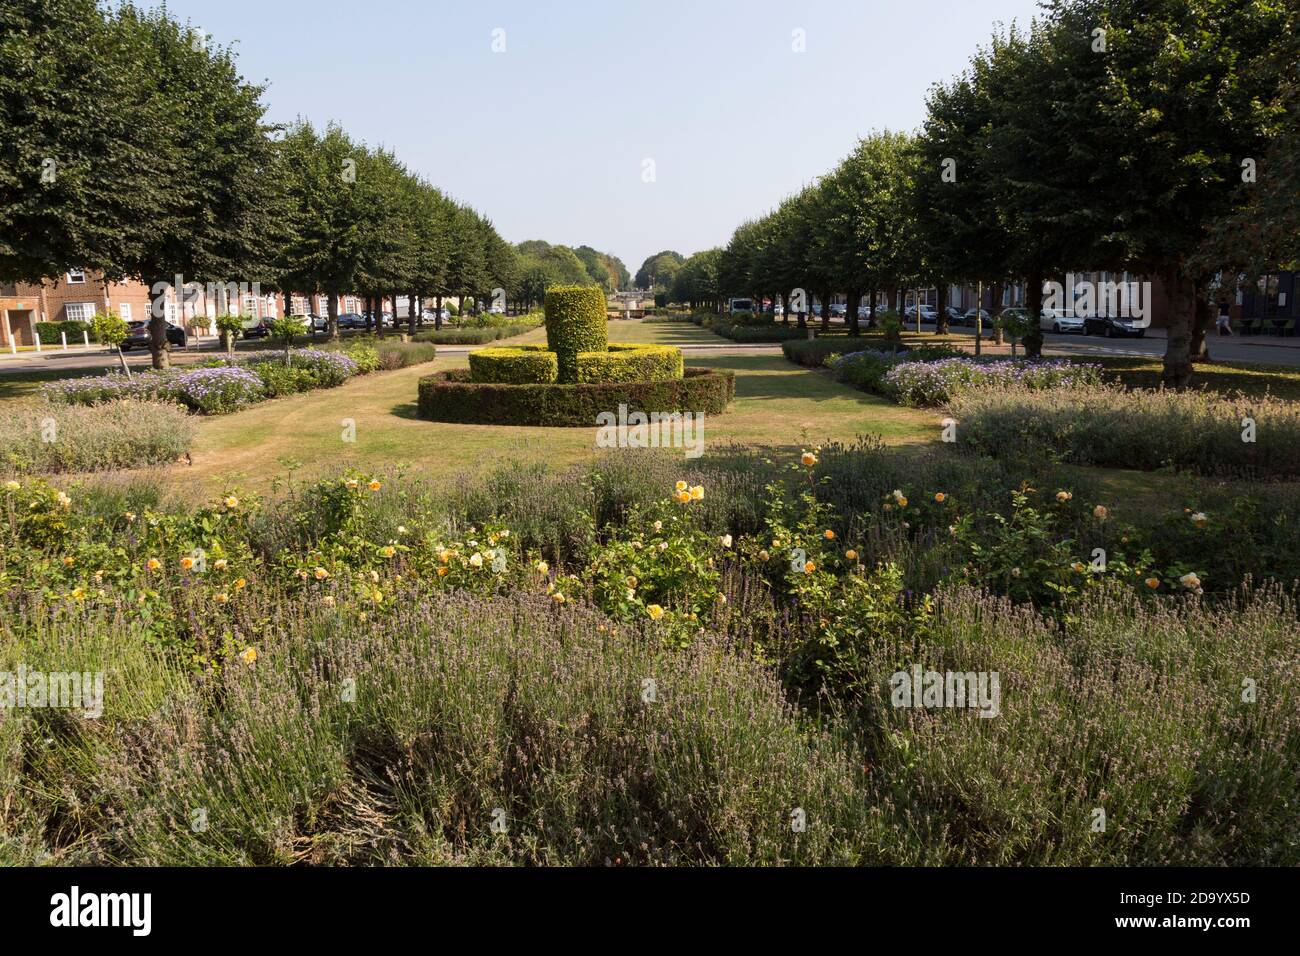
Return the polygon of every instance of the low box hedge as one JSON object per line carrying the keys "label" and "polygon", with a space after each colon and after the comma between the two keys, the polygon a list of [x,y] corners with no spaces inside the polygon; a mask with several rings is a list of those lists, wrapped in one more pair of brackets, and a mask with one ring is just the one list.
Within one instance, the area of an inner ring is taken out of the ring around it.
{"label": "low box hedge", "polygon": [[649,344],[610,344],[607,351],[578,353],[577,379],[581,383],[612,383],[662,381],[682,378],[684,368],[682,352],[678,347]]}
{"label": "low box hedge", "polygon": [[729,370],[687,368],[682,379],[652,382],[594,383],[542,383],[524,384],[480,383],[471,381],[469,369],[450,369],[419,380],[418,406],[420,417],[436,421],[475,424],[568,427],[596,427],[600,412],[618,412],[620,404],[628,406],[628,411],[655,412],[700,412],[720,415],[734,398],[735,374]]}
{"label": "low box hedge", "polygon": [[521,384],[541,384],[555,382],[558,374],[557,355],[543,346],[494,347],[482,349],[469,353],[469,364],[472,382],[480,383]]}
{"label": "low box hedge", "polygon": [[83,344],[83,333],[90,333],[90,341],[97,341],[89,323],[75,320],[56,322],[36,322],[36,330],[38,338],[42,345],[61,345],[64,334],[69,344]]}

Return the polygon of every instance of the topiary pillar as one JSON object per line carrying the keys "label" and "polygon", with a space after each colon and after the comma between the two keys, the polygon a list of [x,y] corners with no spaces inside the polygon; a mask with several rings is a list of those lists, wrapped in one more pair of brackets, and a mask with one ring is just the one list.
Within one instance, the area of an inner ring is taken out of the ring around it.
{"label": "topiary pillar", "polygon": [[578,367],[577,357],[579,352],[602,352],[608,350],[608,338],[605,294],[598,286],[554,286],[546,290],[544,297],[545,324],[549,349],[556,354],[558,369],[557,381],[561,383],[573,383],[577,381]]}

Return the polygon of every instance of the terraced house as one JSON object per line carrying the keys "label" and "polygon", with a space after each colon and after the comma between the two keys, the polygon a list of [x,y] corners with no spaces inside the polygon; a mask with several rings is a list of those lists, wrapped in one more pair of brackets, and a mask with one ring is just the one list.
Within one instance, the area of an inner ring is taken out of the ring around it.
{"label": "terraced house", "polygon": [[[116,283],[90,270],[73,270],[38,284],[0,284],[0,349],[35,346],[38,338],[37,323],[87,322],[98,312],[109,310],[128,322],[149,320],[154,297],[148,287],[134,279]],[[220,310],[220,304],[201,290],[179,296],[170,288],[165,291],[163,304],[168,322],[185,327],[190,334],[216,335],[213,320]],[[256,294],[247,292],[229,306],[252,318],[273,318],[285,314],[285,295],[271,292]],[[290,300],[289,315],[328,314],[328,296],[323,294],[292,294]],[[360,312],[364,298],[353,295],[339,296],[339,313]]]}

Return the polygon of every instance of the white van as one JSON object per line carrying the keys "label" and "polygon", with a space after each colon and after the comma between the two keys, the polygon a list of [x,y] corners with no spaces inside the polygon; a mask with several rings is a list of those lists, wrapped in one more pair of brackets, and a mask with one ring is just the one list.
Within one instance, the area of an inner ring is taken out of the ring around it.
{"label": "white van", "polygon": [[749,298],[731,298],[728,307],[729,314],[750,313],[754,310],[753,300]]}

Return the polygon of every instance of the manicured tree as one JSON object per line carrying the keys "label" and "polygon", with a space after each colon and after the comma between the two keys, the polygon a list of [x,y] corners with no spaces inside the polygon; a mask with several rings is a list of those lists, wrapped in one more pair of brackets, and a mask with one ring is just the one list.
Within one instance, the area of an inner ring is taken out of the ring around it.
{"label": "manicured tree", "polygon": [[[462,305],[465,299],[481,293],[485,287],[490,287],[487,270],[486,249],[481,217],[467,206],[457,204],[452,212],[449,223],[450,233],[450,254],[447,273],[447,284],[449,291],[462,298]],[[581,276],[587,275],[579,262],[573,257]]]}
{"label": "manicured tree", "polygon": [[370,152],[358,166],[356,191],[367,200],[355,227],[363,238],[354,287],[365,289],[409,288],[421,284],[423,269],[442,249],[433,232],[426,229],[426,217],[432,215],[425,191],[431,188],[407,171],[391,152],[381,149]]}
{"label": "manicured tree", "polygon": [[155,223],[164,221],[175,181],[175,158],[168,147],[174,111],[164,100],[155,78],[141,65],[148,60],[148,46],[139,35],[118,30],[92,0],[8,0],[0,6],[0,280],[36,283],[74,267],[98,270],[113,280],[129,275]]}
{"label": "manicured tree", "polygon": [[544,302],[545,320],[548,348],[556,354],[559,372],[557,381],[564,383],[577,382],[577,359],[579,352],[608,351],[608,328],[605,293],[598,286],[553,286],[546,290]]}
{"label": "manicured tree", "polygon": [[[1252,281],[1279,269],[1294,269],[1300,262],[1300,124],[1293,123],[1279,132],[1257,164],[1255,181],[1237,186],[1239,195],[1233,211],[1213,224],[1191,262],[1203,273],[1224,273]],[[1288,85],[1284,98],[1289,115],[1300,116],[1300,78],[1293,78]],[[1287,35],[1300,39],[1300,23]],[[1300,50],[1292,62],[1300,63]],[[1300,20],[1300,8],[1295,16]]]}
{"label": "manicured tree", "polygon": [[[157,187],[165,198],[157,215],[141,223],[121,225],[141,232],[139,243],[125,262],[124,271],[156,289],[180,275],[187,281],[252,282],[272,277],[271,260],[283,224],[278,153],[269,136],[275,129],[264,121],[263,87],[247,83],[237,71],[231,49],[208,44],[195,31],[172,20],[165,9],[145,12],[127,4],[112,12],[109,26],[132,50],[135,57],[123,66],[148,79],[141,99],[166,118],[166,133],[146,148],[161,152],[164,177]],[[155,306],[149,323],[154,368],[165,368],[169,363],[165,313]]]}
{"label": "manicured tree", "polygon": [[215,324],[221,336],[224,347],[228,356],[234,356],[234,340],[243,330],[244,315],[226,312],[216,317]]}
{"label": "manicured tree", "polygon": [[91,330],[98,341],[116,349],[124,372],[128,379],[133,377],[121,348],[121,344],[127,336],[128,329],[125,321],[115,313],[109,312],[98,312],[91,319]]}
{"label": "manicured tree", "polygon": [[338,126],[329,126],[321,135],[308,123],[302,121],[290,129],[280,144],[291,223],[289,240],[281,247],[277,265],[285,282],[295,288],[328,293],[328,332],[330,339],[338,339],[338,296],[354,290],[369,255],[367,243],[374,231],[367,225],[373,212],[366,205],[382,187],[367,187],[367,155]]}
{"label": "manicured tree", "polygon": [[294,338],[304,330],[297,317],[289,316],[283,316],[269,321],[269,334],[272,339],[281,343],[284,349],[284,363],[286,367],[291,365],[291,348]]}
{"label": "manicured tree", "polygon": [[1183,387],[1190,381],[1192,330],[1196,301],[1204,296],[1209,277],[1195,257],[1210,228],[1239,207],[1244,169],[1265,154],[1271,137],[1295,121],[1285,113],[1283,80],[1294,68],[1294,5],[1254,0],[1053,0],[1047,5],[1058,65],[1073,82],[1070,97],[1061,99],[1055,116],[1067,128],[1088,129],[1088,135],[1071,139],[1078,168],[1089,171],[1074,182],[1077,208],[1087,211],[1083,233],[1093,240],[1093,262],[1121,262],[1133,272],[1160,277],[1170,299],[1168,338],[1163,379],[1168,386]]}

